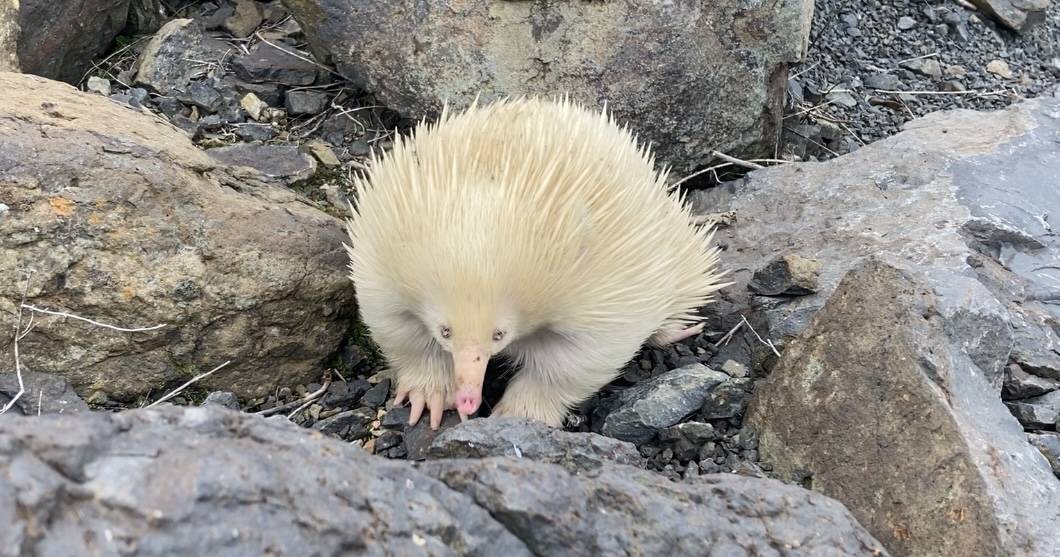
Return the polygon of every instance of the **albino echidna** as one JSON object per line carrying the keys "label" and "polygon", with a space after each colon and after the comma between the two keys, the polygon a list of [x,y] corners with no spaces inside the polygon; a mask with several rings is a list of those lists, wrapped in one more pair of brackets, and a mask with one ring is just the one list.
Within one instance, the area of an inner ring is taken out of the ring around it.
{"label": "albino echidna", "polygon": [[593,112],[566,100],[518,99],[473,106],[457,116],[445,110],[436,124],[421,123],[410,137],[397,141],[389,155],[373,157],[366,177],[356,183],[355,217],[348,221],[350,268],[362,317],[389,364],[396,386],[395,405],[410,399],[412,424],[429,408],[431,427],[438,428],[444,409],[456,407],[462,419],[478,411],[487,364],[492,355],[505,353],[519,368],[492,414],[529,417],[559,427],[569,410],[618,376],[647,340],[658,346],[699,333],[694,314],[720,288],[719,251],[711,245],[713,230],[696,225],[688,207],[654,167],[654,156],[606,112]]}

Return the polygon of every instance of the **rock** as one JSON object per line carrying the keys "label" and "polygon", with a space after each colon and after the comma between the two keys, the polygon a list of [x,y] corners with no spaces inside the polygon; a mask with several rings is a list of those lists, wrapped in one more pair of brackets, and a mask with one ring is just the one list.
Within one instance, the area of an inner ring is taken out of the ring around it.
{"label": "rock", "polygon": [[[58,2],[47,0],[20,0],[15,3],[20,32],[17,50],[21,72],[72,83],[79,82],[92,67],[92,61],[105,52],[112,44],[114,39],[125,26],[129,0],[71,0]],[[9,6],[12,2],[8,0],[2,4]]]}
{"label": "rock", "polygon": [[110,80],[93,76],[88,79],[86,86],[86,90],[105,96],[111,96],[111,84]]}
{"label": "rock", "polygon": [[[24,391],[9,411],[13,416],[16,412],[22,415],[55,414],[87,412],[90,408],[74,391],[66,380],[59,376],[46,373],[37,373],[23,368],[22,375]],[[19,393],[19,383],[16,373],[0,373],[0,407],[6,406]]]}
{"label": "rock", "polygon": [[729,379],[727,375],[698,364],[688,366],[672,370],[626,389],[601,402],[598,411],[602,410],[606,416],[601,420],[594,418],[594,423],[602,423],[600,432],[608,436],[638,444],[650,440],[659,430],[672,426],[701,408],[711,389]]}
{"label": "rock", "polygon": [[278,133],[276,129],[270,124],[265,123],[261,124],[257,123],[236,124],[235,129],[236,135],[245,141],[256,141],[263,142],[271,140],[277,137]]}
{"label": "rock", "polygon": [[1024,32],[1044,21],[1050,4],[1050,0],[970,0],[975,6],[1012,30]]}
{"label": "rock", "polygon": [[208,112],[217,112],[221,107],[224,99],[219,91],[207,84],[201,81],[194,81],[186,85],[174,88],[172,92],[177,99],[186,105],[198,107]]}
{"label": "rock", "polygon": [[357,439],[367,436],[368,432],[365,428],[375,419],[375,412],[368,408],[360,408],[352,410],[344,411],[319,421],[312,426],[318,431],[345,439]]}
{"label": "rock", "polygon": [[240,405],[237,396],[233,393],[226,391],[216,391],[208,394],[202,405],[215,405],[234,410],[240,410]]}
{"label": "rock", "polygon": [[408,459],[414,461],[426,460],[431,445],[437,436],[447,430],[461,423],[459,415],[455,410],[446,410],[443,414],[443,418],[438,430],[431,430],[428,417],[423,417],[414,425],[408,425],[409,412],[408,407],[403,407],[404,412],[398,413],[399,418],[403,416],[405,445]]}
{"label": "rock", "polygon": [[572,433],[549,427],[540,422],[522,418],[492,417],[483,419],[473,419],[442,432],[431,443],[427,455],[429,459],[456,458],[484,458],[494,456],[507,456],[557,464],[574,474],[600,467],[606,463],[636,465],[640,464],[640,455],[634,445],[592,433]]}
{"label": "rock", "polygon": [[503,555],[513,557],[536,555],[668,554],[675,557],[725,552],[769,554],[779,547],[796,547],[804,554],[888,555],[840,504],[821,495],[774,481],[725,475],[704,476],[680,483],[661,482],[656,474],[628,466],[610,465],[576,476],[555,465],[501,457],[473,460],[438,460],[417,466],[372,456],[350,444],[299,429],[282,418],[264,419],[215,407],[192,408],[164,407],[116,413],[89,413],[82,416],[8,417],[0,421],[0,516],[5,520],[0,555],[149,553],[161,555],[284,554]]}
{"label": "rock", "polygon": [[898,29],[903,30],[907,30],[911,29],[916,26],[916,21],[914,18],[907,16],[903,16],[898,19],[897,25]]}
{"label": "rock", "polygon": [[1025,428],[1033,430],[1049,430],[1054,429],[1055,424],[1060,416],[1056,411],[1044,405],[1036,404],[1024,401],[1014,401],[1005,403],[1010,411]]}
{"label": "rock", "polygon": [[816,494],[774,481],[727,475],[703,475],[680,483],[660,481],[660,475],[628,466],[608,465],[574,476],[553,465],[525,460],[491,458],[482,460],[444,460],[425,463],[418,469],[469,497],[526,544],[532,554],[581,556],[630,554],[649,555],[703,555],[707,547],[711,555],[762,555],[775,553],[777,547],[797,547],[800,554],[887,555],[886,550],[853,522],[841,506]]}
{"label": "rock", "polygon": [[1029,444],[1018,423],[1008,414],[968,353],[949,332],[936,295],[919,271],[905,270],[873,256],[847,274],[808,328],[790,345],[768,378],[759,387],[745,420],[758,434],[761,460],[771,465],[775,477],[815,489],[844,503],[867,529],[898,555],[1050,555],[1060,551],[1060,539],[1048,534],[1060,518],[1060,485],[1043,458]]}
{"label": "rock", "polygon": [[0,72],[20,72],[18,54],[18,42],[20,34],[18,11],[18,4],[7,2],[0,2]]}
{"label": "rock", "polygon": [[999,60],[993,60],[986,65],[986,69],[987,71],[1005,79],[1009,79],[1013,78],[1013,73],[1009,66],[1005,61]]}
{"label": "rock", "polygon": [[[241,79],[252,83],[273,82],[289,86],[305,86],[313,84],[317,80],[318,67],[308,60],[308,55],[300,53],[296,56],[266,43],[259,43],[251,47],[249,52],[234,59],[232,66],[237,76]],[[288,47],[285,49],[295,53],[293,48]]]}
{"label": "rock", "polygon": [[738,378],[747,377],[747,368],[742,364],[734,360],[726,360],[721,367],[722,371],[731,377]]}
{"label": "rock", "polygon": [[365,405],[375,408],[383,406],[388,397],[391,383],[390,379],[383,379],[367,390],[362,397],[360,402]]}
{"label": "rock", "polygon": [[[827,163],[792,164],[750,172],[744,180],[688,195],[699,213],[734,211],[739,219],[716,233],[716,241],[726,246],[720,263],[735,284],[722,290],[710,313],[727,317],[730,328],[745,314],[759,334],[780,346],[800,332],[832,293],[840,278],[869,254],[892,256],[915,266],[928,277],[949,335],[964,346],[986,379],[1000,391],[1005,367],[1010,361],[1039,376],[1060,379],[1060,340],[1049,324],[1060,319],[1060,307],[1050,302],[1053,280],[1039,272],[1060,258],[1060,240],[1041,216],[1060,214],[1060,198],[1049,184],[1060,148],[1053,134],[1060,119],[1060,99],[1045,97],[1019,103],[1005,110],[985,113],[964,110],[936,113],[908,124],[905,131]],[[817,293],[796,298],[761,298],[746,290],[755,269],[779,253],[798,253],[822,262]],[[767,357],[772,351],[747,330],[740,330],[754,358],[733,358],[745,362]]]}
{"label": "rock", "polygon": [[773,260],[763,268],[755,272],[747,287],[757,294],[765,296],[798,296],[812,293],[817,291],[817,281],[821,268],[821,262],[811,259],[807,259],[795,254],[788,254]]}
{"label": "rock", "polygon": [[916,58],[918,59],[908,60],[901,63],[901,67],[905,68],[910,70],[935,79],[941,78],[942,74],[942,67],[938,60],[931,58]]}
{"label": "rock", "polygon": [[1042,454],[1048,461],[1055,475],[1060,477],[1060,434],[1056,433],[1051,433],[1033,434],[1027,434],[1030,441]]}
{"label": "rock", "polygon": [[248,167],[260,172],[264,176],[288,185],[311,177],[316,171],[316,162],[311,156],[301,153],[296,145],[265,145],[246,143],[239,143],[233,145],[206,149],[208,155],[225,165]]}
{"label": "rock", "polygon": [[892,74],[874,74],[866,77],[864,82],[865,86],[873,89],[889,91],[898,90],[901,85],[898,77]]}
{"label": "rock", "polygon": [[326,167],[332,168],[340,166],[341,162],[330,146],[325,142],[318,139],[314,139],[303,144],[302,148],[310,154]]}
{"label": "rock", "polygon": [[471,0],[454,9],[444,0],[428,0],[413,8],[405,2],[364,3],[351,0],[286,0],[286,4],[303,29],[319,59],[332,58],[339,72],[376,96],[381,103],[413,120],[439,115],[444,99],[451,108],[465,108],[477,95],[485,103],[505,96],[550,95],[563,90],[576,100],[597,108],[605,103],[620,121],[629,123],[641,139],[651,142],[660,163],[671,167],[675,176],[686,174],[710,162],[712,149],[731,154],[773,153],[781,120],[788,64],[801,60],[806,52],[813,1],[797,0],[776,5],[734,2],[652,3],[630,0],[588,4],[563,2],[551,4]]}
{"label": "rock", "polygon": [[315,91],[291,91],[286,94],[285,106],[289,114],[294,115],[313,115],[321,113],[327,108],[329,98],[327,94]]}
{"label": "rock", "polygon": [[857,99],[848,91],[840,90],[829,92],[826,96],[826,100],[832,103],[849,108],[852,108],[858,105]]}
{"label": "rock", "polygon": [[282,104],[282,85],[275,83],[250,83],[237,78],[232,75],[226,75],[221,81],[221,89],[233,90],[240,95],[254,94],[268,106],[276,106]]}
{"label": "rock", "polygon": [[261,121],[263,113],[269,106],[253,93],[249,93],[244,95],[240,102],[241,107],[244,109],[251,118],[257,121]]}
{"label": "rock", "polygon": [[[347,332],[355,308],[346,268],[342,222],[306,205],[287,189],[244,180],[224,169],[170,125],[69,86],[27,75],[0,74],[0,183],[18,186],[0,188],[0,200],[11,208],[0,221],[0,329],[13,330],[16,306],[26,291],[28,304],[129,328],[164,326],[136,333],[119,333],[71,319],[38,315],[35,328],[20,343],[22,364],[31,370],[64,376],[85,400],[132,400],[179,384],[230,359],[231,364],[196,385],[209,390],[227,390],[252,399],[282,385],[303,384],[319,377],[324,360],[336,351]],[[0,346],[0,361],[7,367],[13,361],[10,346]]]}
{"label": "rock", "polygon": [[717,419],[732,418],[743,415],[751,397],[752,383],[751,379],[729,379],[711,390],[702,405],[701,414],[704,419],[712,420]]}
{"label": "rock", "polygon": [[264,20],[264,15],[261,5],[255,0],[236,0],[234,13],[225,19],[222,27],[237,38],[245,38],[250,36],[261,25]]}
{"label": "rock", "polygon": [[669,428],[674,433],[685,439],[691,443],[698,446],[709,441],[718,439],[718,435],[713,426],[709,423],[695,422],[685,422]]}
{"label": "rock", "polygon": [[1007,400],[1017,400],[1042,395],[1053,391],[1060,390],[1060,381],[1040,377],[1024,372],[1018,364],[1011,364],[1006,367],[1002,393],[1003,398]]}
{"label": "rock", "polygon": [[205,75],[207,67],[203,62],[221,64],[230,56],[232,48],[223,42],[206,36],[200,26],[190,19],[175,19],[165,24],[152,38],[142,52],[138,61],[136,71],[136,84],[144,86],[158,93],[167,95],[178,89],[188,88],[192,81]]}

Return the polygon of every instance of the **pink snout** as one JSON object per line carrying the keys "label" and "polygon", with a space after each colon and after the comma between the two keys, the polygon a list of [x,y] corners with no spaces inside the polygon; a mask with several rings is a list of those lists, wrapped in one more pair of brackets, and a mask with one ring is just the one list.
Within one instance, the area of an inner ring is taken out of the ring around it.
{"label": "pink snout", "polygon": [[462,389],[457,392],[455,397],[456,407],[459,413],[468,416],[476,412],[481,404],[481,394],[479,390]]}

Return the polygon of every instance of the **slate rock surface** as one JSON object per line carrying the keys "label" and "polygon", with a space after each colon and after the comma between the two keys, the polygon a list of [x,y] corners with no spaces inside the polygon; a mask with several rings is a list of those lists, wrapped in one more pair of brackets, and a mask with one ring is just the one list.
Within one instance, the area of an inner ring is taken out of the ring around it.
{"label": "slate rock surface", "polygon": [[0,421],[0,551],[0,556],[111,554],[136,555],[470,555],[497,556],[625,554],[699,556],[709,547],[712,554],[774,554],[779,546],[805,555],[888,555],[837,501],[781,482],[727,475],[705,476],[686,483],[669,483],[655,474],[632,467],[609,464],[576,476],[559,466],[515,458],[447,459],[415,465],[374,457],[349,444],[307,432],[278,417],[265,419],[216,407],[182,408],[167,405],[153,409],[74,416],[14,417]]}
{"label": "slate rock surface", "polygon": [[130,0],[19,0],[13,3],[17,6],[20,33],[17,49],[21,71],[70,83],[78,82],[91,67],[92,60],[105,51],[125,26]]}
{"label": "slate rock surface", "polygon": [[483,458],[493,456],[507,456],[557,464],[574,473],[597,468],[607,463],[639,465],[641,457],[633,444],[591,433],[568,432],[548,426],[540,422],[524,418],[492,417],[474,419],[441,432],[430,445],[428,457],[434,460],[445,458]]}

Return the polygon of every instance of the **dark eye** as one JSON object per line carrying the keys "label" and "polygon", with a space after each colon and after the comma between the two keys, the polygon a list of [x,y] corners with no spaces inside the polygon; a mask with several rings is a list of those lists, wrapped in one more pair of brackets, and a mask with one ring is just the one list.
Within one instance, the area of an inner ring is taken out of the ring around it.
{"label": "dark eye", "polygon": [[504,332],[506,331],[497,330],[493,332],[493,341],[497,342],[502,341],[506,333]]}
{"label": "dark eye", "polygon": [[448,339],[451,335],[451,329],[447,326],[442,326],[440,329],[440,335],[444,338]]}

